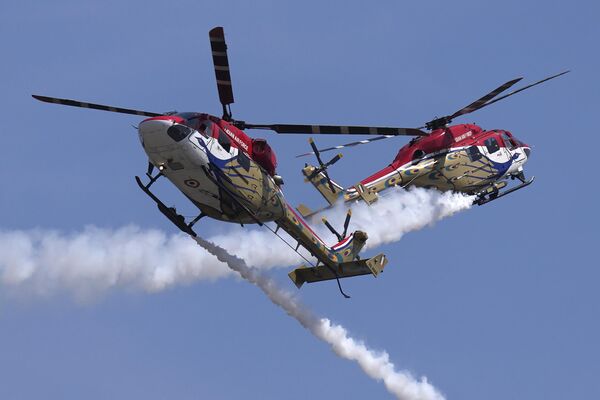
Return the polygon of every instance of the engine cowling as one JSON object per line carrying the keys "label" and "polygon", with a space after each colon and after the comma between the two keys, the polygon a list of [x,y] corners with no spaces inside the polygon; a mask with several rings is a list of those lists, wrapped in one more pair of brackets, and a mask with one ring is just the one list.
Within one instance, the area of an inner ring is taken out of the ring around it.
{"label": "engine cowling", "polygon": [[266,140],[261,138],[252,139],[252,156],[253,160],[259,164],[263,168],[272,176],[274,176],[277,165],[276,155]]}

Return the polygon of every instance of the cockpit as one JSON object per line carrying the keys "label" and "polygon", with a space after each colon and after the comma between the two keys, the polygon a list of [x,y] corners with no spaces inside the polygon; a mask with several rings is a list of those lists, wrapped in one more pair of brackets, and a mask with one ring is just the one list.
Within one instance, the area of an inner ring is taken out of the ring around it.
{"label": "cockpit", "polygon": [[252,139],[247,136],[243,132],[228,128],[234,132],[226,132],[221,127],[206,114],[190,112],[184,112],[173,115],[182,120],[177,124],[169,128],[168,135],[177,142],[182,140],[194,131],[197,131],[206,137],[211,137],[216,139],[221,147],[228,153],[232,147],[240,148],[264,169],[269,175],[274,176],[277,164],[276,156],[266,140],[262,139]]}

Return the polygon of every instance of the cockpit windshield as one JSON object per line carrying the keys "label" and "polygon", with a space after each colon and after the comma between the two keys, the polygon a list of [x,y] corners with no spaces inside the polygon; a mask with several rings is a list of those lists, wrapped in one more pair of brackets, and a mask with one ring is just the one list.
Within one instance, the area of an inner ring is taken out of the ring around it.
{"label": "cockpit windshield", "polygon": [[213,123],[209,120],[202,118],[201,119],[201,115],[194,113],[186,113],[189,114],[185,121],[185,125],[197,131],[206,137],[212,137],[212,125]]}
{"label": "cockpit windshield", "polygon": [[195,129],[205,137],[211,137],[212,135],[212,122],[208,120],[199,120]]}
{"label": "cockpit windshield", "polygon": [[193,131],[188,126],[177,124],[175,124],[168,128],[167,133],[174,141],[178,142],[186,138]]}

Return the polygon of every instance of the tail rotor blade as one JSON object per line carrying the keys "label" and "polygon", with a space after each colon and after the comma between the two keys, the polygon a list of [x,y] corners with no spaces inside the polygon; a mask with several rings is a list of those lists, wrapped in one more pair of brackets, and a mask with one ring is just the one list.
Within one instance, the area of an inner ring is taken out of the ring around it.
{"label": "tail rotor blade", "polygon": [[323,169],[322,171],[325,176],[326,180],[327,178],[328,185],[332,193],[335,193],[335,188],[328,174],[326,169]]}
{"label": "tail rotor blade", "polygon": [[230,114],[226,107],[234,102],[231,79],[227,51],[227,46],[225,40],[223,27],[214,27],[209,33],[213,61],[219,97],[221,103],[224,111],[224,119],[230,119]]}
{"label": "tail rotor blade", "polygon": [[350,209],[349,209],[346,216],[344,224],[344,228],[343,232],[342,237],[346,237],[351,217],[352,214]]}
{"label": "tail rotor blade", "polygon": [[323,163],[320,156],[320,153],[313,139],[311,138],[309,138],[309,143],[311,147],[313,150],[313,154],[315,155],[320,166],[323,166]]}
{"label": "tail rotor blade", "polygon": [[36,95],[32,95],[32,97],[40,101],[44,102],[70,106],[84,108],[93,109],[111,112],[135,115],[153,117],[165,115],[166,114],[143,111],[134,109],[129,109],[110,106],[98,104],[83,102],[75,100],[66,99],[58,98]]}
{"label": "tail rotor blade", "polygon": [[322,221],[331,232],[337,237],[339,241],[342,241],[344,237],[345,236],[340,235],[327,220],[327,219],[323,217],[322,220]]}
{"label": "tail rotor blade", "polygon": [[335,156],[328,162],[325,164],[324,165],[325,168],[327,168],[331,166],[341,159],[343,156],[344,155],[340,153]]}

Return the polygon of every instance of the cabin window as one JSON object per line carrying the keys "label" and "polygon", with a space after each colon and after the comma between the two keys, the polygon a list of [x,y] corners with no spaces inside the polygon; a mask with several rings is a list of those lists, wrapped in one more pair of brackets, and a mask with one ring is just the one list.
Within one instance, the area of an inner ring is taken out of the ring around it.
{"label": "cabin window", "polygon": [[249,171],[250,167],[250,161],[248,157],[246,156],[244,152],[240,150],[238,153],[238,161],[241,166],[247,171]]}
{"label": "cabin window", "polygon": [[508,149],[512,150],[516,147],[515,143],[507,134],[503,133],[501,136],[505,144]]}
{"label": "cabin window", "polygon": [[492,137],[490,138],[489,138],[484,142],[487,149],[490,154],[493,153],[494,153],[499,150],[500,147],[496,139],[497,138]]}
{"label": "cabin window", "polygon": [[167,133],[174,141],[179,142],[187,137],[192,131],[190,128],[184,125],[175,124],[168,128]]}
{"label": "cabin window", "polygon": [[419,149],[415,151],[414,152],[412,158],[413,161],[418,160],[424,157],[426,153],[424,153],[426,152],[420,149]]}
{"label": "cabin window", "polygon": [[223,131],[219,129],[219,133],[218,140],[219,144],[228,152],[230,151],[231,146],[231,142],[229,138]]}
{"label": "cabin window", "polygon": [[471,162],[477,161],[482,158],[482,155],[477,146],[471,146],[466,149],[467,154]]}

